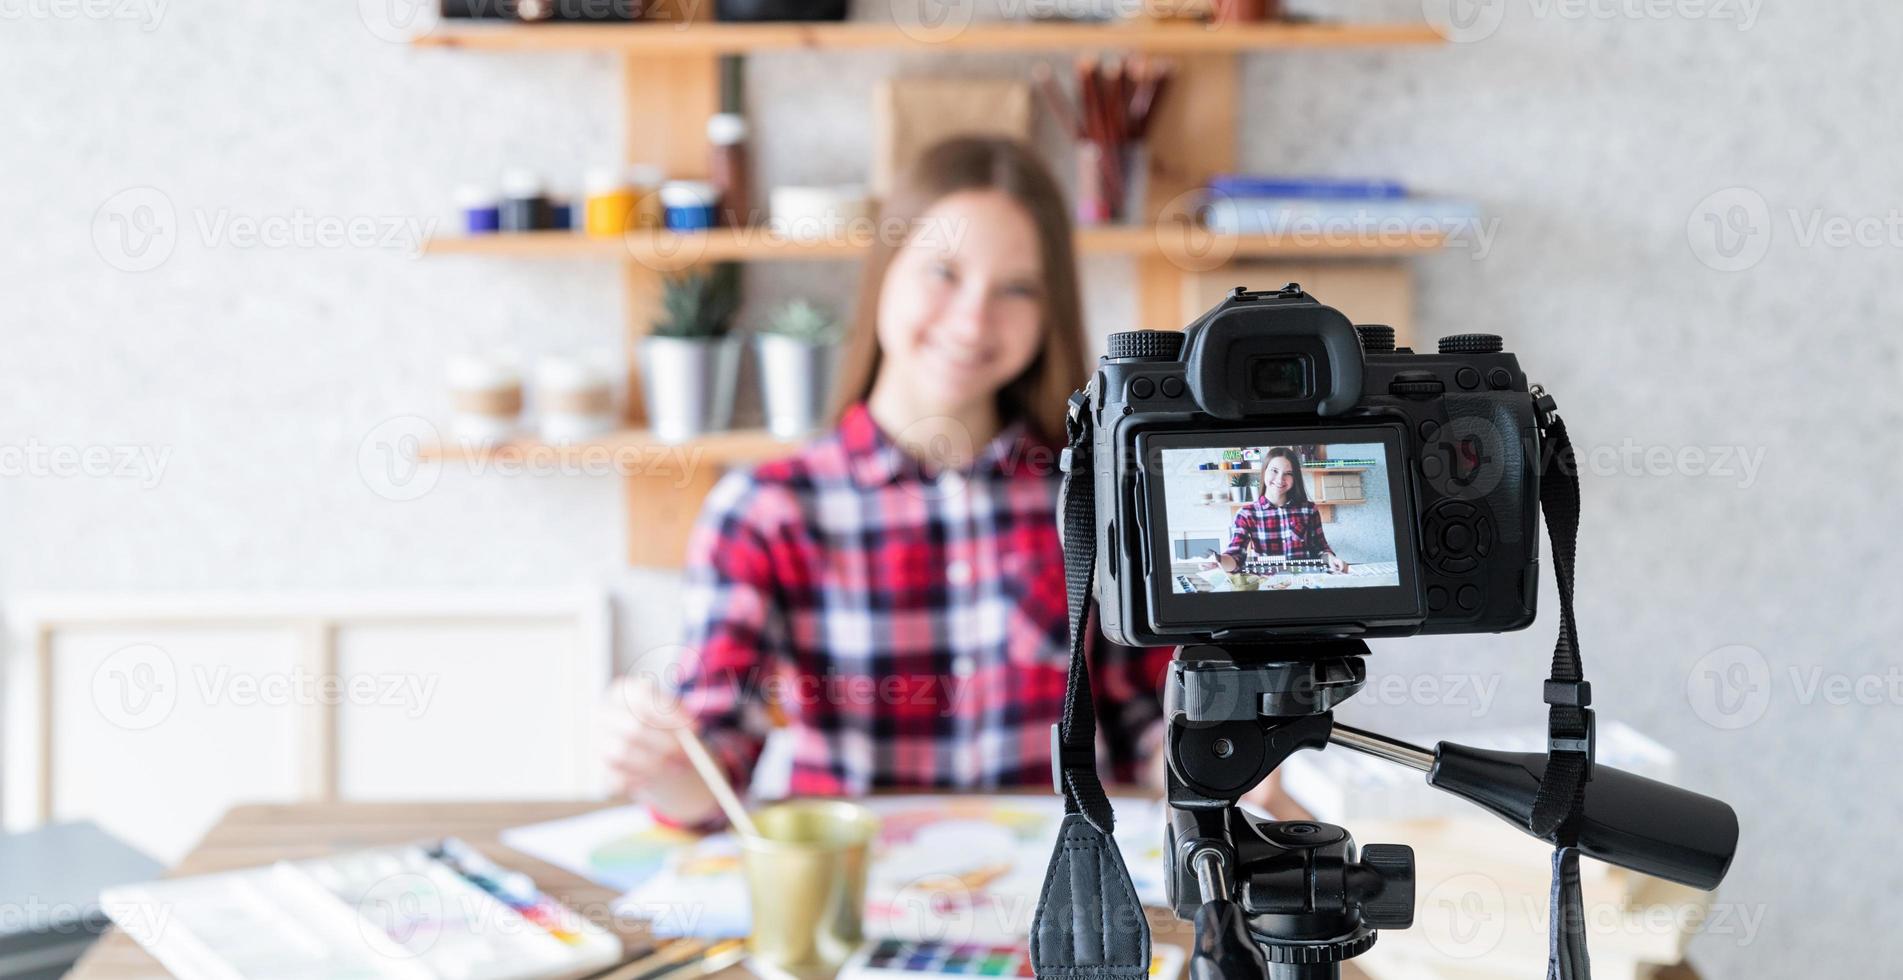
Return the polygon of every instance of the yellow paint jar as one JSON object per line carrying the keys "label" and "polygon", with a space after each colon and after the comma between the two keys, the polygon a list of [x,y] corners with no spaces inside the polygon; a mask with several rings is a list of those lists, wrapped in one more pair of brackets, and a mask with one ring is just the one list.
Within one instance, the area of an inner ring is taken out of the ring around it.
{"label": "yellow paint jar", "polygon": [[596,168],[588,172],[585,182],[585,198],[583,206],[583,230],[587,235],[595,237],[618,237],[624,235],[636,222],[637,195],[619,168]]}

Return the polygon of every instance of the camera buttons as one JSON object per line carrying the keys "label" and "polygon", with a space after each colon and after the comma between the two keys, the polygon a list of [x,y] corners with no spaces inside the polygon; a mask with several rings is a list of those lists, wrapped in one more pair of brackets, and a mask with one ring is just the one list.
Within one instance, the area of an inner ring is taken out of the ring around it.
{"label": "camera buttons", "polygon": [[1507,369],[1496,367],[1489,372],[1488,381],[1491,387],[1496,390],[1505,390],[1511,387],[1512,381],[1512,375]]}
{"label": "camera buttons", "polygon": [[1181,379],[1174,377],[1167,377],[1162,380],[1160,387],[1162,394],[1169,398],[1181,398],[1185,392],[1185,386]]}
{"label": "camera buttons", "polygon": [[1456,602],[1462,609],[1471,611],[1480,607],[1480,589],[1476,586],[1470,584],[1460,587],[1456,596]]}
{"label": "camera buttons", "polygon": [[1450,597],[1448,590],[1441,586],[1430,586],[1427,591],[1427,601],[1430,612],[1440,612],[1447,607]]}
{"label": "camera buttons", "polygon": [[1421,422],[1418,428],[1420,438],[1425,442],[1432,442],[1440,430],[1440,423],[1432,418]]}
{"label": "camera buttons", "polygon": [[1457,372],[1455,378],[1456,382],[1462,389],[1471,390],[1479,387],[1481,383],[1481,376],[1477,369],[1470,367],[1462,367]]}
{"label": "camera buttons", "polygon": [[1137,398],[1150,398],[1156,393],[1155,383],[1147,377],[1139,377],[1132,382],[1130,388],[1131,394]]}

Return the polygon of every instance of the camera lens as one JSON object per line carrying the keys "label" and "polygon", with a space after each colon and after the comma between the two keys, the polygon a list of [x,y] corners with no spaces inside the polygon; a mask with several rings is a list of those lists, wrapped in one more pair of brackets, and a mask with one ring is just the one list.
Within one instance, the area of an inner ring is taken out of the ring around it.
{"label": "camera lens", "polygon": [[1308,357],[1300,354],[1282,354],[1278,355],[1262,355],[1251,359],[1248,366],[1249,383],[1255,398],[1267,400],[1295,399],[1308,397]]}

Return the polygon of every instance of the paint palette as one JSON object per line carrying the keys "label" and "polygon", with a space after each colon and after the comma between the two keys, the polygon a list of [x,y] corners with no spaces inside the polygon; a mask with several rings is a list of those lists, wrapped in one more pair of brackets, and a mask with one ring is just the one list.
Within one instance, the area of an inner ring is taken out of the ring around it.
{"label": "paint palette", "polygon": [[[850,960],[838,975],[838,980],[916,980],[929,977],[968,977],[1033,978],[1034,974],[1027,947],[1020,945],[995,945],[964,943],[916,942],[888,939],[870,943]],[[1149,973],[1150,980],[1175,980],[1187,958],[1184,950],[1178,946],[1159,945],[1154,947]]]}
{"label": "paint palette", "polygon": [[450,838],[431,845],[381,848],[268,866],[108,889],[100,899],[108,915],[178,978],[197,980],[266,975],[313,980],[545,980],[586,975],[618,962],[622,949],[616,937],[538,890],[526,876],[499,867],[462,842]]}

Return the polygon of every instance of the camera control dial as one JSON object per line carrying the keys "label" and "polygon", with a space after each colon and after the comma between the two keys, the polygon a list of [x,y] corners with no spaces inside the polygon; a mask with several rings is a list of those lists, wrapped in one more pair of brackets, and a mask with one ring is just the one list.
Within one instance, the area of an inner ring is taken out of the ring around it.
{"label": "camera control dial", "polygon": [[1504,350],[1503,338],[1498,335],[1473,333],[1452,335],[1440,337],[1438,347],[1440,354],[1500,353]]}
{"label": "camera control dial", "polygon": [[1112,359],[1138,359],[1172,361],[1180,358],[1185,338],[1183,332],[1170,330],[1136,330],[1111,333],[1107,341],[1107,356]]}

